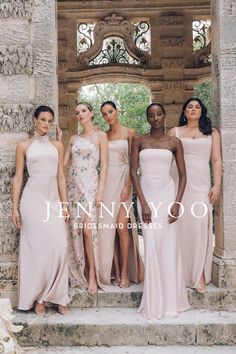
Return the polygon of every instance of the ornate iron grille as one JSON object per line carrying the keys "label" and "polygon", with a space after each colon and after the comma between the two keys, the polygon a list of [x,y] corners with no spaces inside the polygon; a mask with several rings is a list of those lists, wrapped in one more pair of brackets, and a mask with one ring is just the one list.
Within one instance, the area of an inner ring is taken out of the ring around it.
{"label": "ornate iron grille", "polygon": [[103,47],[101,51],[97,56],[97,57],[90,61],[90,65],[115,64],[139,64],[139,61],[131,56],[127,51],[124,44],[124,40],[122,38],[116,37],[107,37],[103,42]]}
{"label": "ornate iron grille", "polygon": [[[195,53],[198,51],[202,50],[207,47],[209,42],[208,37],[208,32],[211,24],[210,21],[206,21],[198,20],[193,22],[193,49]],[[203,53],[202,58],[200,63],[207,63],[211,62],[211,58],[212,58],[211,54],[204,55]]]}
{"label": "ornate iron grille", "polygon": [[142,50],[148,52],[150,52],[150,25],[148,22],[142,21],[143,22],[133,24],[134,28],[134,41],[137,47]]}
{"label": "ornate iron grille", "polygon": [[91,48],[94,43],[94,35],[93,35],[95,24],[80,23],[78,26],[78,38],[77,36],[78,44],[78,55],[82,52],[84,52]]}

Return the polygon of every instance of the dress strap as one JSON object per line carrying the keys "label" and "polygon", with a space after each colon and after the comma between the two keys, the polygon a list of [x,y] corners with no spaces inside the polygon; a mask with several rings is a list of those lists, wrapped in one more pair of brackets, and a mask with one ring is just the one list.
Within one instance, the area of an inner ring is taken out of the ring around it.
{"label": "dress strap", "polygon": [[175,135],[178,139],[179,137],[179,131],[178,127],[175,127]]}

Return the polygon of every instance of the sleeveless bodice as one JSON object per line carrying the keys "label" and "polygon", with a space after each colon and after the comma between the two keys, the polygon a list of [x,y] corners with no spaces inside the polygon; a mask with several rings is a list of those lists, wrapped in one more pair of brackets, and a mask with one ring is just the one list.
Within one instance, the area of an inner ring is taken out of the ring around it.
{"label": "sleeveless bodice", "polygon": [[26,153],[26,160],[28,172],[30,177],[41,176],[57,176],[58,164],[58,152],[56,148],[48,139],[43,141],[35,139],[32,143],[28,149]]}
{"label": "sleeveless bodice", "polygon": [[204,192],[208,192],[211,184],[210,171],[209,164],[211,155],[212,141],[212,137],[213,136],[209,135],[203,138],[191,139],[193,138],[183,138],[179,137],[179,132],[177,127],[176,131],[176,135],[181,141],[183,146],[187,175],[187,182],[186,189],[197,190]]}
{"label": "sleeveless bodice", "polygon": [[129,164],[129,149],[128,140],[116,140],[114,141],[109,141],[109,151],[108,166],[114,165],[118,165]]}
{"label": "sleeveless bodice", "polygon": [[141,175],[143,176],[147,175],[158,176],[169,176],[170,167],[172,158],[172,153],[170,150],[166,149],[152,149],[147,148],[149,149],[144,149],[140,151],[139,156],[139,160],[141,171]]}
{"label": "sleeveless bodice", "polygon": [[74,141],[73,145],[72,146],[72,167],[79,171],[83,173],[84,177],[86,175],[90,176],[91,172],[91,171],[95,171],[99,161],[99,149],[97,145],[84,138],[77,136]]}

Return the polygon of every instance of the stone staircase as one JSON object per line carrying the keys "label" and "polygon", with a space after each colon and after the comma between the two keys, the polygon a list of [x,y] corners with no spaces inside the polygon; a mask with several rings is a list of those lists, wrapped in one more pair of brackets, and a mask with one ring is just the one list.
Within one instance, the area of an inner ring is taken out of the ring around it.
{"label": "stone staircase", "polygon": [[38,316],[31,312],[16,312],[15,324],[23,324],[24,329],[17,337],[19,343],[27,353],[81,353],[88,354],[92,353],[117,354],[143,354],[156,353],[171,354],[180,353],[184,346],[185,353],[230,354],[236,353],[236,289],[226,289],[218,288],[212,284],[208,285],[206,294],[199,294],[192,290],[188,290],[189,300],[191,306],[190,310],[180,314],[177,318],[164,318],[160,320],[147,320],[137,312],[142,293],[142,285],[133,285],[127,289],[122,289],[115,287],[106,287],[105,291],[100,291],[95,296],[76,289],[70,289],[71,302],[69,315],[63,316],[56,312],[54,308],[47,309],[48,314],[44,316]]}

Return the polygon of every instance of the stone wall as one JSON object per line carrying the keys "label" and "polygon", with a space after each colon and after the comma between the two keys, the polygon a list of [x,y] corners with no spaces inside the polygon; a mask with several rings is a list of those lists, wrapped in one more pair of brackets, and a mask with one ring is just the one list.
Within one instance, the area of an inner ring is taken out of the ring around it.
{"label": "stone wall", "polygon": [[17,143],[27,138],[33,127],[33,114],[35,107],[41,104],[49,105],[57,111],[57,61],[57,36],[55,0],[0,0],[0,7],[0,157],[0,265],[0,296],[11,296],[13,305],[16,305],[17,260],[19,232],[11,222],[11,186],[15,168],[15,149]]}

